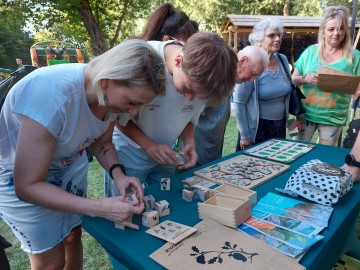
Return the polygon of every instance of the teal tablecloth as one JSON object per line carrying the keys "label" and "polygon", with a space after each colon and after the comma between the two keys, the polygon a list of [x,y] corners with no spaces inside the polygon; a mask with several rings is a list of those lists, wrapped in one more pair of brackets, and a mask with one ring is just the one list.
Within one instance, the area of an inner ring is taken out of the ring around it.
{"label": "teal tablecloth", "polygon": [[[334,207],[335,208],[327,228],[320,233],[325,237],[313,246],[310,249],[299,262],[309,270],[322,270],[331,269],[344,252],[353,249],[351,254],[360,257],[360,246],[357,240],[355,232],[355,222],[360,210],[360,184],[355,184],[352,190],[342,198]],[[99,218],[83,217],[83,227],[89,233],[102,245],[109,254],[113,262],[119,261],[125,266],[130,269],[164,269],[148,256],[166,243],[162,240],[145,233],[148,228],[141,225],[141,216],[136,214],[132,220],[141,226],[139,231],[127,228],[123,231],[115,228],[113,223],[104,219]],[[167,200],[170,204],[171,212],[170,216],[163,217],[159,221],[170,220],[192,226],[199,222],[197,207],[197,201],[191,202],[186,202],[181,198],[182,185],[181,180],[193,175],[193,171],[201,168],[199,167],[178,175],[171,180],[171,191],[160,191],[160,185],[155,185],[151,186],[145,190],[145,194],[151,194],[155,197],[156,201],[163,200]],[[296,169],[309,160],[316,158],[328,163],[339,166],[343,165],[345,156],[349,151],[349,149],[320,145],[316,145],[315,148],[291,164],[290,170],[263,184],[255,188],[259,200],[269,192],[277,193],[275,188],[279,187],[283,188],[287,180]],[[211,163],[216,163],[222,160],[238,155],[238,152]]]}

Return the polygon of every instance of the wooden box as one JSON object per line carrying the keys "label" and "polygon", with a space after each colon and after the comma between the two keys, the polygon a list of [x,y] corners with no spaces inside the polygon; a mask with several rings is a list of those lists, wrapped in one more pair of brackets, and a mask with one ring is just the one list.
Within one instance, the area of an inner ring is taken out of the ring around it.
{"label": "wooden box", "polygon": [[242,223],[249,217],[251,216],[251,204],[249,199],[245,198],[224,196],[220,194],[215,194],[214,196],[202,203],[198,203],[198,207],[199,217],[201,219],[209,218],[214,220],[221,224],[231,227],[236,228]]}
{"label": "wooden box", "polygon": [[245,198],[248,198],[250,201],[252,206],[256,204],[257,202],[257,192],[246,188],[240,187],[235,186],[227,184],[224,184],[214,189],[215,194],[218,193],[222,194],[225,196]]}

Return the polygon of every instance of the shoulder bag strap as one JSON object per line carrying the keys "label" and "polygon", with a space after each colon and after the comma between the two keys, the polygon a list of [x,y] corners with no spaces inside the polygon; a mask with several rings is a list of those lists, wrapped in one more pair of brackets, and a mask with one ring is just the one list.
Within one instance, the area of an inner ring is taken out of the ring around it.
{"label": "shoulder bag strap", "polygon": [[293,83],[290,73],[289,73],[287,68],[286,67],[284,62],[280,54],[277,53],[277,55],[280,61],[285,73],[286,73],[286,75],[288,78],[290,82],[290,83],[292,87],[294,83]]}

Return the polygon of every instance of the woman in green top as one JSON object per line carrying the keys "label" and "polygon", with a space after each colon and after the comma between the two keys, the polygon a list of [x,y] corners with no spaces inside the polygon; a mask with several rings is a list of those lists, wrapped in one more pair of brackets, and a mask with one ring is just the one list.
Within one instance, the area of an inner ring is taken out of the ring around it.
{"label": "woman in green top", "polygon": [[360,52],[352,48],[351,40],[348,26],[349,10],[343,6],[333,6],[325,9],[323,13],[318,35],[318,44],[309,46],[301,55],[295,64],[295,68],[292,77],[295,84],[302,85],[301,90],[307,98],[303,101],[306,111],[304,115],[305,121],[302,133],[295,139],[309,142],[317,128],[319,135],[319,143],[329,145],[337,145],[337,143],[343,127],[347,121],[349,105],[351,99],[351,95],[326,91],[317,87],[318,79],[317,72],[321,66],[327,66],[333,69],[355,75],[360,75]]}

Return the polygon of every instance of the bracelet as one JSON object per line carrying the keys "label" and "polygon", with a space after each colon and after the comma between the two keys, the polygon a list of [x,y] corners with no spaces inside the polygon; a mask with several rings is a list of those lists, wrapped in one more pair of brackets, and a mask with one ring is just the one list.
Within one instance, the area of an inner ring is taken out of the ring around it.
{"label": "bracelet", "polygon": [[120,168],[123,172],[124,174],[124,166],[121,164],[113,164],[110,168],[109,170],[109,174],[112,179],[113,179],[112,173],[115,168]]}

